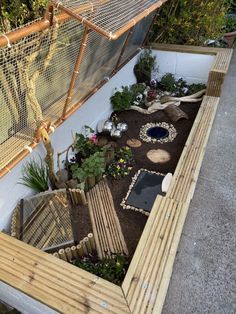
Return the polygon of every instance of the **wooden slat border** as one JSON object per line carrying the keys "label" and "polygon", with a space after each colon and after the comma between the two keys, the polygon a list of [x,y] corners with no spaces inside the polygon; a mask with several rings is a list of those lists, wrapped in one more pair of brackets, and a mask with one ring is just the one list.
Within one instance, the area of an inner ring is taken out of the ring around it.
{"label": "wooden slat border", "polygon": [[[203,101],[174,174],[173,181],[166,197],[158,197],[151,212],[125,279],[121,288],[104,280],[41,251],[0,232],[0,280],[12,286],[35,299],[62,313],[152,313],[157,314],[161,313],[171,276],[173,266],[186,215],[192,198],[207,142],[214,118],[224,77],[227,72],[232,54],[232,49],[157,44],[153,44],[151,48],[160,50],[215,55],[215,60],[209,75],[207,90],[207,95]],[[186,188],[185,192],[178,194],[179,184],[183,184],[182,188]],[[151,285],[147,284],[146,279],[151,280]],[[142,252],[147,252],[148,258]]]}

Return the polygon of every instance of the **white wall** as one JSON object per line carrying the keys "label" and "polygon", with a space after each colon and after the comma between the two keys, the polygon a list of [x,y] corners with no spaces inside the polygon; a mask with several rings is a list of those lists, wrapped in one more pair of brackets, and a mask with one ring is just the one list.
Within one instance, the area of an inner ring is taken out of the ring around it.
{"label": "white wall", "polygon": [[58,312],[53,310],[45,305],[39,302],[23,293],[16,289],[0,281],[0,300],[11,306],[19,311],[23,314],[57,314]]}
{"label": "white wall", "polygon": [[209,72],[213,63],[215,57],[210,55],[196,54],[176,52],[170,52],[153,50],[153,54],[157,56],[157,62],[159,69],[158,73],[156,77],[159,79],[165,74],[169,72],[173,74],[176,78],[181,77],[187,81],[187,83],[207,83],[208,77]]}
{"label": "white wall", "polygon": [[[72,140],[71,133],[80,132],[82,127],[86,124],[96,129],[96,125],[99,120],[107,117],[111,114],[110,97],[116,88],[119,88],[123,85],[129,85],[135,83],[135,78],[133,72],[133,68],[137,59],[137,55],[106,84],[66,121],[59,127],[51,137],[56,156],[57,152],[61,152],[71,144]],[[159,68],[159,77],[168,72],[174,73],[176,77],[182,76],[189,82],[207,82],[208,73],[214,58],[213,56],[160,51],[154,51],[157,57]],[[32,154],[19,163],[14,169],[0,180],[0,230],[9,228],[9,224],[13,210],[19,200],[24,197],[31,194],[29,189],[21,185],[17,184],[21,175],[21,169],[24,163],[32,157],[36,158],[40,154],[44,159],[45,153],[43,146],[39,144]]]}

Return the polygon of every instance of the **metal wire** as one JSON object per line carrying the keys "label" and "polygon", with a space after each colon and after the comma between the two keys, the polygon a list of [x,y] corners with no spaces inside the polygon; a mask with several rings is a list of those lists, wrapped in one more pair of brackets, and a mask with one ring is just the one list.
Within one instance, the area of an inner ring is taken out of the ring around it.
{"label": "metal wire", "polygon": [[[93,9],[87,16],[83,13],[80,14],[84,21],[88,21],[107,32],[112,34],[116,32],[128,23],[130,23],[135,17],[144,12],[147,17],[150,14],[149,9],[152,5],[157,4],[161,0],[150,0],[146,1],[142,0],[129,0],[131,1],[123,0],[89,0],[65,0],[60,2],[64,7],[75,13],[77,8],[82,5],[91,5]],[[134,21],[134,26],[136,22]],[[59,4],[59,0],[57,3]]]}

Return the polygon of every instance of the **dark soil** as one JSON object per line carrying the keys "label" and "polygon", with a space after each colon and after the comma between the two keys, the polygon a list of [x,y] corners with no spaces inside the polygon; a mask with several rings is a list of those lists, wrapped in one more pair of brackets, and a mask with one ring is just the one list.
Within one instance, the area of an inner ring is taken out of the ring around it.
{"label": "dark soil", "polygon": [[[185,103],[179,107],[188,115],[189,119],[187,120],[181,120],[173,124],[176,129],[178,134],[173,142],[161,144],[157,143],[146,143],[142,141],[142,146],[138,148],[132,148],[134,156],[135,164],[129,176],[119,180],[108,178],[108,182],[111,190],[116,210],[129,251],[130,259],[132,257],[144,228],[148,217],[141,213],[130,210],[123,209],[120,205],[121,201],[126,195],[133,176],[140,168],[144,168],[148,170],[156,171],[165,174],[169,172],[174,173],[177,164],[197,113],[200,105],[200,103]],[[127,122],[129,128],[126,134],[122,136],[122,138],[117,140],[117,144],[120,146],[125,146],[128,139],[131,138],[139,139],[139,133],[141,126],[149,122],[164,122],[172,123],[163,111],[159,111],[150,115],[145,115],[135,111],[131,110],[126,112],[116,113],[121,122]],[[87,206],[79,206],[74,213],[74,222],[79,240],[80,240],[92,231],[91,223]],[[168,151],[172,158],[167,163],[152,163],[147,157],[147,152],[152,149],[162,149]]]}
{"label": "dark soil", "polygon": [[[148,217],[141,213],[130,210],[123,209],[120,205],[121,201],[126,195],[133,176],[140,168],[144,168],[148,170],[156,171],[165,174],[169,172],[174,173],[175,169],[196,116],[201,103],[187,103],[181,104],[180,108],[188,115],[189,119],[187,120],[180,120],[172,125],[176,128],[178,134],[174,141],[172,142],[162,144],[158,143],[147,143],[142,141],[142,146],[138,148],[131,148],[134,155],[135,164],[130,175],[120,180],[116,180],[108,178],[109,185],[111,190],[114,202],[128,248],[130,257],[133,255],[143,230]],[[120,146],[124,146],[129,138],[139,139],[139,133],[141,126],[149,122],[165,122],[172,123],[163,111],[159,111],[150,115],[145,115],[135,111],[131,110],[126,112],[116,113],[121,122],[127,122],[129,128],[127,132],[128,136],[124,135],[116,141]],[[147,157],[147,152],[152,149],[162,149],[168,151],[172,158],[166,163],[152,163]]]}

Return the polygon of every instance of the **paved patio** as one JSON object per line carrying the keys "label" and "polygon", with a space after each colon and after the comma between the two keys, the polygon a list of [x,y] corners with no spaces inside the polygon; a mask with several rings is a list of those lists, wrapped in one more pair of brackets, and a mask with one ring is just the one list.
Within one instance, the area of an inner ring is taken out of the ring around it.
{"label": "paved patio", "polygon": [[231,314],[236,313],[236,231],[235,223],[236,197],[236,79],[236,49],[235,49],[228,74],[225,80],[220,102],[202,166],[194,196],[188,214],[183,231],[166,300],[163,310],[163,314],[183,314],[198,313]]}

